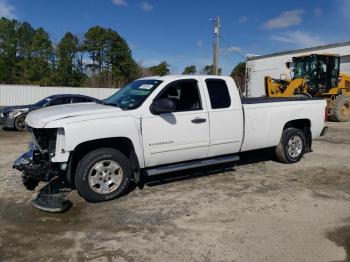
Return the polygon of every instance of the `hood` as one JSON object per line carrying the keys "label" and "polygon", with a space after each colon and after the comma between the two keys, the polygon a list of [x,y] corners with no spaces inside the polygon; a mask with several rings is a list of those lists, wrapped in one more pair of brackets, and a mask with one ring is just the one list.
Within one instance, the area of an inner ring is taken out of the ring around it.
{"label": "hood", "polygon": [[78,104],[61,105],[44,108],[33,111],[28,114],[25,121],[27,126],[34,128],[42,128],[49,123],[53,121],[69,118],[83,116],[88,116],[95,117],[99,114],[110,114],[122,111],[120,108],[115,107],[101,104],[89,103],[76,103]]}
{"label": "hood", "polygon": [[15,110],[24,110],[22,111],[30,110],[33,105],[19,105],[17,106],[9,106],[4,108],[0,110],[2,112],[11,112]]}

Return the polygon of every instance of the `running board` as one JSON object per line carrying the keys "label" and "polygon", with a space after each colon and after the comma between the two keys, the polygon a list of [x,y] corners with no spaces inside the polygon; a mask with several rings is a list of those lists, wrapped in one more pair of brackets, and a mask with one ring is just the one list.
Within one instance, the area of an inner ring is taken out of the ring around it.
{"label": "running board", "polygon": [[160,175],[161,174],[174,172],[189,169],[207,166],[226,163],[239,161],[239,156],[233,155],[235,156],[224,156],[215,158],[200,160],[176,164],[152,168],[147,170],[145,170],[145,175],[148,176]]}

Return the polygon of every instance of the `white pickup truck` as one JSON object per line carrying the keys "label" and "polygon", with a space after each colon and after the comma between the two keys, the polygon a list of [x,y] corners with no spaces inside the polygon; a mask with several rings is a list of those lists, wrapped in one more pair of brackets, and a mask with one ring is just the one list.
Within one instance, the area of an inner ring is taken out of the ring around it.
{"label": "white pickup truck", "polygon": [[28,189],[34,189],[39,181],[47,181],[56,176],[61,176],[87,200],[93,202],[105,201],[119,197],[125,192],[132,182],[138,182],[143,175],[148,176],[215,164],[236,161],[240,152],[275,146],[278,160],[287,163],[293,163],[299,161],[305,153],[311,150],[312,139],[322,136],[325,132],[326,104],[325,100],[298,98],[281,99],[259,98],[245,99],[240,97],[237,87],[231,77],[215,76],[157,76],[136,80],[105,100],[104,104],[87,103],[56,106],[38,110],[28,114],[26,121],[27,130],[32,134],[32,144],[29,151],[14,162],[14,168],[23,172],[23,180]]}

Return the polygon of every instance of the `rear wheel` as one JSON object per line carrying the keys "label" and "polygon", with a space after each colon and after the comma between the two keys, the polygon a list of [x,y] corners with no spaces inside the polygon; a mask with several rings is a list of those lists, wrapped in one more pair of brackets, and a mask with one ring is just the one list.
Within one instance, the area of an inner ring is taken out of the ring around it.
{"label": "rear wheel", "polygon": [[283,131],[282,136],[280,142],[276,148],[276,155],[279,161],[286,163],[295,163],[299,161],[303,156],[305,152],[306,142],[306,138],[304,133],[302,130],[294,128],[288,128]]}
{"label": "rear wheel", "polygon": [[14,126],[16,130],[21,131],[25,130],[25,122],[26,114],[21,114],[23,115],[18,116],[15,120]]}
{"label": "rear wheel", "polygon": [[94,150],[84,156],[79,162],[77,168],[75,180],[76,186],[78,193],[88,201],[93,202],[102,202],[117,198],[124,194],[130,185],[132,180],[132,170],[129,161],[126,156],[116,149],[108,148],[103,148]]}
{"label": "rear wheel", "polygon": [[350,97],[347,96],[343,94],[336,96],[334,103],[334,106],[329,117],[330,120],[338,122],[346,122],[350,120]]}

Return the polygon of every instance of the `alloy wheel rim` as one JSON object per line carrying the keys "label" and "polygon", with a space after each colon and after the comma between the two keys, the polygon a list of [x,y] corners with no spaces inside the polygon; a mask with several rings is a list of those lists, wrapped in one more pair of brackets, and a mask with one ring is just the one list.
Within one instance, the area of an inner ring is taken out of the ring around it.
{"label": "alloy wheel rim", "polygon": [[19,116],[19,118],[17,122],[17,127],[22,130],[23,129],[25,128],[25,117],[23,116]]}
{"label": "alloy wheel rim", "polygon": [[289,155],[294,158],[299,157],[303,149],[303,143],[302,138],[298,135],[294,135],[289,139],[287,149]]}
{"label": "alloy wheel rim", "polygon": [[350,114],[350,103],[344,103],[342,106],[341,111],[343,116],[349,116]]}
{"label": "alloy wheel rim", "polygon": [[114,192],[118,188],[122,181],[123,177],[123,171],[120,165],[116,161],[110,160],[103,160],[96,163],[91,169],[89,173],[88,179],[90,187],[97,193],[102,194],[108,194]]}

